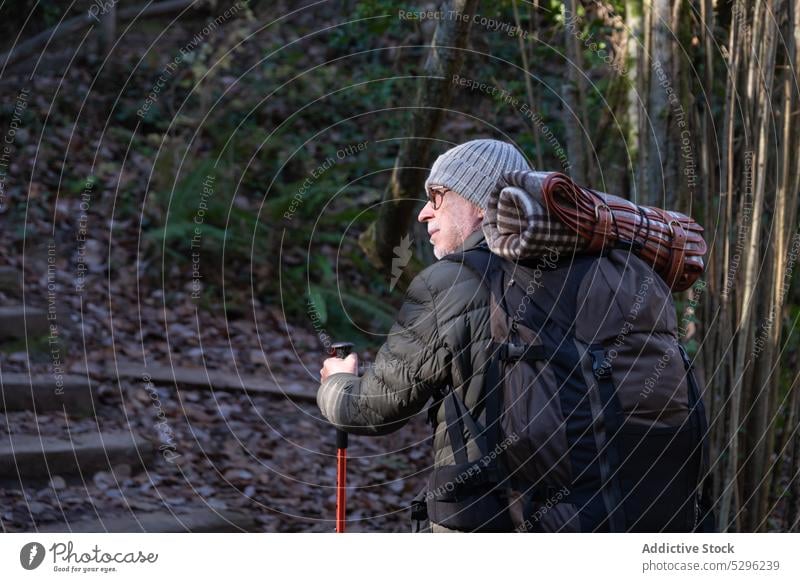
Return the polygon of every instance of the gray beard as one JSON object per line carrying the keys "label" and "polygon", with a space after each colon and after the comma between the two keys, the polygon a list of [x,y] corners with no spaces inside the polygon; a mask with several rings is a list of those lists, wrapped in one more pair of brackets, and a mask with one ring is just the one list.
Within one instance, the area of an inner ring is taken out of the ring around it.
{"label": "gray beard", "polygon": [[459,243],[459,244],[452,248],[439,250],[436,246],[435,248],[434,246],[433,253],[437,260],[442,258],[445,256],[455,252],[461,247],[463,243]]}
{"label": "gray beard", "polygon": [[461,248],[464,242],[472,232],[466,232],[467,229],[461,225],[457,225],[455,230],[459,233],[459,238],[461,242],[456,243],[452,248],[439,250],[436,246],[434,246],[433,253],[437,260],[447,255],[455,252]]}

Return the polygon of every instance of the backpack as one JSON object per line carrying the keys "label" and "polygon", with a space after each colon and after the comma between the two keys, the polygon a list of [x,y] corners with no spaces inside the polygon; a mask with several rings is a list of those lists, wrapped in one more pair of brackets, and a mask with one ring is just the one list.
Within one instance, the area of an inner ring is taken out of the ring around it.
{"label": "backpack", "polygon": [[[715,519],[703,493],[703,479],[708,470],[708,428],[700,388],[687,353],[678,341],[676,317],[668,286],[640,258],[621,250],[611,250],[597,256],[575,254],[562,261],[555,250],[534,262],[515,264],[492,253],[485,244],[444,258],[474,271],[491,292],[491,330],[484,399],[471,411],[451,388],[434,405],[443,407],[455,464],[433,469],[423,500],[430,521],[460,531],[549,532],[553,531],[656,532],[711,531]],[[466,441],[475,440],[482,458],[467,459]]]}

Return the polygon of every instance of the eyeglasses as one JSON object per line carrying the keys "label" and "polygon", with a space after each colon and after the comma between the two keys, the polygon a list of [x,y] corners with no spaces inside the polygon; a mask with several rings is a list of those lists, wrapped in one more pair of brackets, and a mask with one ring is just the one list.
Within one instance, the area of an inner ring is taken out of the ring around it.
{"label": "eyeglasses", "polygon": [[428,193],[428,200],[431,204],[434,210],[438,210],[441,206],[443,200],[444,194],[451,191],[445,187],[430,187]]}

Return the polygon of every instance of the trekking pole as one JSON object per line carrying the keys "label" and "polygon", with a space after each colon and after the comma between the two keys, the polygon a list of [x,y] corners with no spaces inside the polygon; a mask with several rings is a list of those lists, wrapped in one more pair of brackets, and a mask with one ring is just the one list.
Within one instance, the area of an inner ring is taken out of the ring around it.
{"label": "trekking pole", "polygon": [[[337,468],[336,505],[336,533],[344,533],[345,529],[346,499],[346,469],[348,438],[348,433],[336,428]],[[336,342],[331,347],[336,357],[343,359],[347,357],[352,351],[354,344],[349,342]]]}

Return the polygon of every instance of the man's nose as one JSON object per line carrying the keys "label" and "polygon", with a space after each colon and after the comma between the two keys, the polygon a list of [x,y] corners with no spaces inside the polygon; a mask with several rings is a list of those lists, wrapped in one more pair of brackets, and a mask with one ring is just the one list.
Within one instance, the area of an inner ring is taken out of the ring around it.
{"label": "man's nose", "polygon": [[434,218],[434,212],[432,206],[429,200],[423,207],[419,213],[417,218],[419,222],[423,223],[430,220]]}

